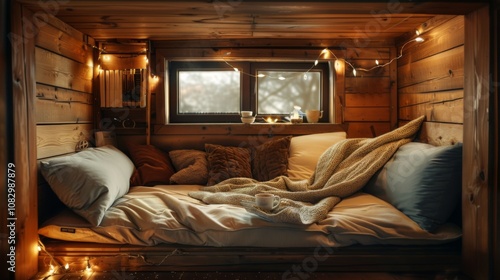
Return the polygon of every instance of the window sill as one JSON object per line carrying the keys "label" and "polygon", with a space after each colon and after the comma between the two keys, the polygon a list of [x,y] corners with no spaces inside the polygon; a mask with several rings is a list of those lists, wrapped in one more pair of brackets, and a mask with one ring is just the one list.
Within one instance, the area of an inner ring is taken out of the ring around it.
{"label": "window sill", "polygon": [[334,132],[347,131],[347,124],[315,123],[316,124],[304,123],[300,124],[282,123],[276,123],[272,124],[268,123],[254,123],[250,124],[236,123],[221,124],[203,123],[195,123],[191,124],[177,124],[155,125],[153,128],[153,135],[197,135],[201,134],[208,135],[299,135],[319,133]]}

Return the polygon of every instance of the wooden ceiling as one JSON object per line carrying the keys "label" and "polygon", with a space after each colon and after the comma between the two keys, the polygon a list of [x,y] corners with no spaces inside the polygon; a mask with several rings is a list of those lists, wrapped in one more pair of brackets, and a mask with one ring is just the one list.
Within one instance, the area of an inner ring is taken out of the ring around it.
{"label": "wooden ceiling", "polygon": [[18,0],[32,10],[53,15],[80,31],[98,40],[123,39],[173,40],[250,39],[274,38],[293,39],[358,39],[383,40],[392,39],[415,32],[417,28],[425,28],[426,22],[434,20],[436,15],[458,15],[465,14],[484,5],[483,1],[434,1],[430,2],[416,1],[398,1],[394,0],[378,1],[257,1],[247,0],[163,1],[157,0],[137,1],[97,0],[85,1],[81,0],[49,1],[50,5],[38,0]]}

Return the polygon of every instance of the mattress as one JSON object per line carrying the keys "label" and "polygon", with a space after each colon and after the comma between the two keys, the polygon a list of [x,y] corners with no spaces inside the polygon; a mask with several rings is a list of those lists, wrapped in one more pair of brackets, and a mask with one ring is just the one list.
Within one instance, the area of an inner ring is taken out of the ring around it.
{"label": "mattress", "polygon": [[242,206],[223,204],[206,204],[188,196],[188,192],[199,190],[201,186],[193,185],[160,185],[152,187],[134,187],[125,195],[117,200],[106,212],[101,224],[96,228],[68,209],[63,211],[46,222],[39,229],[39,235],[65,241],[90,242],[112,244],[126,244],[152,246],[163,243],[221,247],[236,246],[263,247],[313,247],[317,246],[342,247],[356,244],[367,245],[421,245],[442,244],[456,240],[462,236],[461,228],[451,223],[447,223],[431,233],[421,229],[415,222],[391,205],[370,194],[359,192],[341,201],[330,211],[325,219],[317,223],[305,225],[269,222],[249,212]]}

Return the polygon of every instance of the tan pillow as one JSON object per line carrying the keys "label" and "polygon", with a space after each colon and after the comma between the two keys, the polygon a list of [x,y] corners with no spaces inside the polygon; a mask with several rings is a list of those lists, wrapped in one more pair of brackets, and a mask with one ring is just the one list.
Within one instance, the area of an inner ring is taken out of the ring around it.
{"label": "tan pillow", "polygon": [[170,178],[175,172],[175,170],[167,154],[152,145],[136,145],[130,148],[130,156],[136,168],[134,173],[130,180],[132,186],[136,186],[140,185],[145,186],[150,186],[162,184],[169,184]]}
{"label": "tan pillow", "polygon": [[329,133],[323,133],[306,135],[293,137],[290,144],[290,154],[288,160],[288,168],[287,172],[289,177],[292,179],[308,179],[313,173],[316,167],[319,158],[323,152],[336,143],[345,139],[346,139],[346,132],[331,132]]}
{"label": "tan pillow", "polygon": [[196,185],[206,185],[208,177],[207,161],[205,152],[197,150],[174,150],[169,152],[170,158],[177,172],[173,174],[170,178],[170,184]]}
{"label": "tan pillow", "polygon": [[290,144],[292,137],[289,136],[271,140],[252,149],[252,174],[253,178],[259,181],[268,181],[282,175],[287,175],[287,170]]}
{"label": "tan pillow", "polygon": [[212,144],[205,144],[205,150],[207,154],[208,168],[208,181],[207,185],[213,185],[230,178],[239,177],[243,177],[252,178],[251,165],[250,150],[246,148],[224,146]]}

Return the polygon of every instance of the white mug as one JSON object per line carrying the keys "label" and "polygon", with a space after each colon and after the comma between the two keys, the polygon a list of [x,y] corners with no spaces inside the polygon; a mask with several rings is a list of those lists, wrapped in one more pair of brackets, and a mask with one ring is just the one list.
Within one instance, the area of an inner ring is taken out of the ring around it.
{"label": "white mug", "polygon": [[308,122],[311,123],[317,123],[322,116],[323,115],[323,111],[317,110],[306,110],[306,117]]}
{"label": "white mug", "polygon": [[253,113],[252,111],[241,111],[241,116],[244,117],[251,117]]}
{"label": "white mug", "polygon": [[256,203],[256,205],[260,208],[264,210],[273,210],[277,208],[280,204],[281,200],[279,196],[273,194],[267,193],[260,193],[255,195]]}

